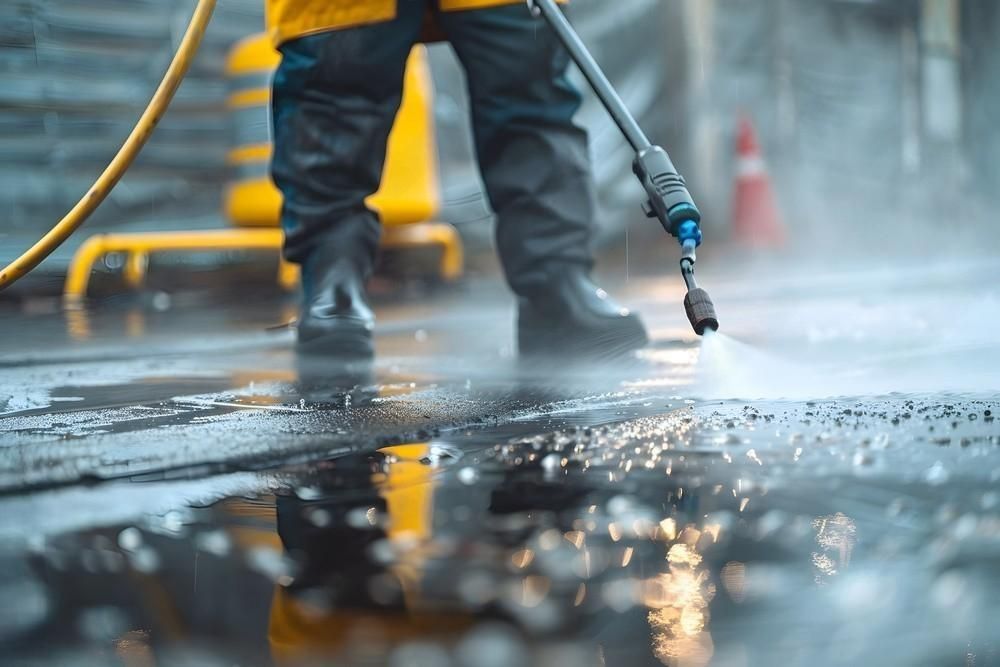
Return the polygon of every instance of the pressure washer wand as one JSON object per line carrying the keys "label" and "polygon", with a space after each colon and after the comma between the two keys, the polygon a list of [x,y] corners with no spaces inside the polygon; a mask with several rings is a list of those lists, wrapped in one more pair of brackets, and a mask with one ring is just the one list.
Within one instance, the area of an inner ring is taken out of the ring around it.
{"label": "pressure washer wand", "polygon": [[681,271],[688,290],[685,300],[685,309],[692,326],[698,335],[703,335],[707,329],[718,330],[719,324],[712,302],[706,291],[696,286],[694,275],[696,256],[695,249],[701,244],[700,213],[678,172],[664,149],[651,143],[606,76],[554,0],[526,0],[533,16],[542,16],[555,33],[635,152],[633,170],[646,192],[649,200],[642,206],[648,218],[657,218],[667,232],[678,239],[682,246]]}

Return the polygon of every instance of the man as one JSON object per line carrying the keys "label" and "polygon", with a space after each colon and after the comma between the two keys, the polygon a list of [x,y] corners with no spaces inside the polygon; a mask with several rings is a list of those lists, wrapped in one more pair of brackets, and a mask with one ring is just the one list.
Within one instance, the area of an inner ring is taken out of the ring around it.
{"label": "man", "polygon": [[639,348],[648,341],[639,317],[617,304],[589,280],[594,201],[586,132],[572,122],[582,99],[567,77],[568,56],[548,27],[532,18],[524,0],[268,0],[268,24],[283,58],[273,83],[274,156],[271,175],[285,198],[281,221],[286,235],[285,258],[302,266],[304,299],[298,332],[299,350],[349,358],[371,358],[374,316],[365,299],[364,284],[371,272],[380,234],[380,222],[364,201],[379,188],[389,134],[401,100],[405,65],[411,49],[431,25],[451,43],[467,74],[477,157],[489,199],[497,217],[496,241],[507,282],[518,297],[518,341],[521,354],[557,352],[603,356]]}

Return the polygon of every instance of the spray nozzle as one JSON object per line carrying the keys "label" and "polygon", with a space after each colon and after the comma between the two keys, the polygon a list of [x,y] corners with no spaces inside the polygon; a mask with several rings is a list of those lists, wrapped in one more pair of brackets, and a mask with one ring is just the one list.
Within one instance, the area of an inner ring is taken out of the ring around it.
{"label": "spray nozzle", "polygon": [[715,331],[719,330],[719,323],[712,300],[706,291],[700,288],[696,288],[688,291],[684,301],[685,310],[688,318],[694,330],[699,336],[704,336],[707,330]]}
{"label": "spray nozzle", "polygon": [[688,238],[682,242],[682,254],[680,262],[681,271],[688,289],[684,302],[686,314],[694,330],[699,336],[703,336],[707,330],[715,331],[719,330],[719,323],[712,300],[706,291],[698,287],[695,280],[694,271],[696,260],[696,249],[700,239]]}

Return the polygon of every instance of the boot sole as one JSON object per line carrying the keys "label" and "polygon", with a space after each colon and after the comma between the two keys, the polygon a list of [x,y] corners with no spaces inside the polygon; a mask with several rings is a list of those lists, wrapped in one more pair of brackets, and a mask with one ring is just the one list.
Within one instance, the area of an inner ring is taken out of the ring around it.
{"label": "boot sole", "polygon": [[356,361],[361,362],[370,361],[374,356],[374,345],[370,330],[363,328],[346,327],[311,337],[306,340],[299,339],[297,346],[298,354],[306,356],[348,362]]}

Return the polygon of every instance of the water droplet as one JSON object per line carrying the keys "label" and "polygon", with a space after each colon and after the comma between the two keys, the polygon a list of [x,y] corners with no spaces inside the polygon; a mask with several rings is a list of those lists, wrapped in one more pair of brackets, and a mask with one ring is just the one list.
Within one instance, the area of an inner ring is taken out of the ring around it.
{"label": "water droplet", "polygon": [[562,469],[561,458],[558,454],[553,453],[544,457],[541,462],[542,469],[548,474],[552,474]]}
{"label": "water droplet", "polygon": [[292,583],[292,563],[279,550],[267,547],[258,547],[249,551],[246,558],[248,566],[279,585],[286,586]]}
{"label": "water droplet", "polygon": [[16,636],[42,623],[50,614],[51,602],[45,588],[32,572],[18,561],[6,561],[4,577],[0,585],[0,596],[5,602],[0,608],[0,640],[6,640]]}
{"label": "water droplet", "polygon": [[953,610],[954,607],[961,599],[966,590],[966,581],[961,573],[954,571],[947,571],[940,576],[931,588],[931,599],[939,606],[943,609]]}
{"label": "water droplet", "polygon": [[507,667],[511,665],[527,665],[533,663],[528,650],[520,636],[512,628],[499,624],[484,624],[472,630],[459,644],[456,650],[456,656],[461,667]]}
{"label": "water droplet", "polygon": [[389,667],[437,667],[450,664],[450,656],[444,647],[429,641],[417,641],[404,644],[395,649],[390,656],[388,662]]}
{"label": "water droplet", "polygon": [[124,612],[115,607],[107,606],[100,606],[83,610],[78,618],[77,623],[80,634],[92,641],[102,643],[113,639],[126,632],[128,620]]}
{"label": "water droplet", "polygon": [[320,508],[317,508],[307,513],[306,519],[316,527],[323,528],[328,527],[332,521],[332,516],[328,510]]}
{"label": "water droplet", "polygon": [[949,472],[940,461],[938,461],[924,472],[924,480],[929,484],[936,486],[944,484],[949,480],[950,476]]}
{"label": "water droplet", "polygon": [[620,580],[608,582],[603,587],[601,592],[604,603],[613,610],[619,613],[624,613],[636,605],[639,598],[638,582],[631,579],[620,579]]}
{"label": "water droplet", "polygon": [[223,530],[215,530],[199,534],[196,538],[196,546],[201,550],[223,558],[230,552],[231,544],[229,537]]}
{"label": "water droplet", "polygon": [[184,526],[184,518],[181,512],[177,511],[169,511],[163,516],[161,525],[164,530],[173,533],[180,533]]}
{"label": "water droplet", "polygon": [[467,485],[473,485],[479,480],[480,476],[478,471],[472,467],[465,467],[458,471],[458,478],[461,483]]}
{"label": "water droplet", "polygon": [[158,553],[150,547],[139,547],[137,550],[129,554],[129,562],[132,568],[138,572],[148,574],[154,573],[159,569],[161,562]]}
{"label": "water droplet", "polygon": [[458,586],[458,593],[465,602],[474,606],[481,606],[487,604],[495,599],[497,584],[493,577],[486,573],[474,571],[460,575]]}
{"label": "water droplet", "polygon": [[852,462],[855,467],[862,467],[871,465],[874,461],[874,458],[868,454],[864,452],[859,450],[854,455]]}
{"label": "water droplet", "polygon": [[993,492],[987,492],[981,497],[980,503],[983,510],[993,510],[1000,502],[1000,494]]}
{"label": "water droplet", "polygon": [[134,551],[141,547],[143,543],[142,534],[136,527],[130,527],[120,531],[118,538],[118,543],[121,548],[127,551]]}
{"label": "water droplet", "polygon": [[301,486],[294,489],[294,493],[299,499],[307,501],[317,500],[323,497],[322,490],[316,487],[308,486]]}
{"label": "water droplet", "polygon": [[379,514],[377,508],[373,507],[358,507],[350,510],[346,516],[346,521],[348,525],[359,530],[370,529],[378,524],[379,518]]}
{"label": "water droplet", "polygon": [[152,305],[154,309],[160,312],[164,312],[170,309],[172,301],[171,297],[167,292],[159,291],[153,296]]}

